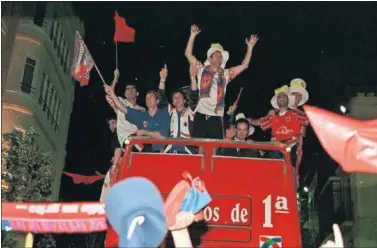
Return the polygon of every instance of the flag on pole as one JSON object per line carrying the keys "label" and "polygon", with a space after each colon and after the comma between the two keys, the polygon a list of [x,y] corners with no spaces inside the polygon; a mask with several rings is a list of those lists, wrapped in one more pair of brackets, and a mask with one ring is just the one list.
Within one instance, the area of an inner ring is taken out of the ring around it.
{"label": "flag on pole", "polygon": [[115,22],[115,26],[114,41],[117,42],[123,42],[127,43],[130,42],[134,42],[135,38],[135,30],[127,25],[125,19],[119,16],[117,12],[115,10],[115,14],[114,18]]}
{"label": "flag on pole", "polygon": [[75,80],[79,82],[81,86],[83,86],[88,85],[89,81],[90,72],[94,65],[94,61],[90,53],[81,37],[77,31],[76,32],[75,39],[74,56],[72,65],[71,69],[71,73]]}

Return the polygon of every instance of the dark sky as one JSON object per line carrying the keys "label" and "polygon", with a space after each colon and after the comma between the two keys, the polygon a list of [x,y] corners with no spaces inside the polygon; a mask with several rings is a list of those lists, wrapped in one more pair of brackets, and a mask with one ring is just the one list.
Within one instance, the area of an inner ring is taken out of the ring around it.
{"label": "dark sky", "polygon": [[[189,84],[188,65],[184,56],[184,51],[189,34],[190,24],[198,24],[202,30],[196,41],[194,53],[199,59],[204,60],[210,44],[220,42],[230,53],[229,67],[241,63],[246,49],[245,37],[255,33],[260,37],[254,51],[249,69],[230,84],[226,100],[228,104],[234,101],[240,87],[244,87],[238,111],[243,112],[248,116],[259,117],[265,114],[271,108],[270,101],[274,89],[284,84],[289,84],[291,79],[299,77],[307,81],[310,98],[309,103],[331,110],[350,97],[345,92],[355,93],[351,88],[365,86],[377,86],[377,4],[373,2],[154,2],[73,2],[75,10],[85,24],[85,41],[101,72],[109,84],[112,79],[115,66],[115,46],[113,41],[114,25],[114,10],[118,11],[136,31],[136,42],[131,44],[118,44],[120,83],[117,89],[118,93],[122,94],[125,82],[138,78],[137,84],[144,93],[149,89],[158,87],[158,74],[164,63],[168,64],[169,74],[167,84],[169,90]],[[95,170],[105,174],[110,165],[109,131],[104,119],[113,113],[105,101],[102,84],[94,68],[91,74],[90,85],[82,88],[76,86],[75,98],[67,146],[66,171],[94,176]],[[319,170],[325,174],[331,173],[335,166],[321,148],[310,127],[304,144],[303,172]],[[98,201],[103,180],[91,185],[74,185],[69,177],[62,176],[61,197],[65,201]],[[266,139],[263,132],[256,128],[256,140]],[[139,104],[144,104],[144,94],[141,95]]]}
{"label": "dark sky", "polygon": [[[310,95],[310,104],[330,109],[349,97],[343,93],[345,89],[357,86],[377,85],[377,4],[372,2],[216,2],[74,2],[75,11],[85,23],[85,41],[103,76],[110,84],[115,66],[115,46],[113,41],[114,25],[114,10],[118,11],[136,31],[135,43],[118,44],[120,83],[117,90],[120,95],[123,91],[125,82],[138,78],[137,83],[142,91],[158,87],[158,74],[164,63],[168,64],[169,74],[167,84],[169,90],[189,84],[188,65],[184,56],[184,51],[189,34],[190,24],[198,24],[202,30],[195,43],[194,54],[203,61],[210,44],[220,42],[230,53],[230,59],[227,65],[231,67],[242,62],[246,48],[245,37],[255,33],[260,37],[254,51],[249,69],[230,84],[227,93],[227,103],[233,102],[240,87],[244,87],[238,112],[243,112],[248,116],[259,117],[265,114],[271,108],[270,101],[274,89],[297,77],[303,78],[307,82]],[[93,68],[89,86],[81,88],[77,85],[67,148],[66,170],[83,174],[92,175],[96,170],[105,174],[110,164],[109,133],[105,120],[112,112],[105,101],[102,82]],[[62,177],[62,198],[67,201],[78,200],[98,200],[102,181],[89,186],[73,185],[71,179]],[[305,172],[310,167],[317,166],[316,153],[322,153],[310,129],[306,141],[304,162]],[[264,134],[257,128],[256,139],[263,140]],[[141,95],[139,104],[144,104],[144,94]]]}

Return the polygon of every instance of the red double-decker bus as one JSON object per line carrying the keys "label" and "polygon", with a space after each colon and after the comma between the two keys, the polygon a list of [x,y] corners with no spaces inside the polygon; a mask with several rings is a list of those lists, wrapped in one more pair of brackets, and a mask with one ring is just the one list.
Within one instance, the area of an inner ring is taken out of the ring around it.
{"label": "red double-decker bus", "polygon": [[[285,149],[275,146],[270,143],[243,143],[223,141],[193,139],[189,140],[166,139],[162,140],[155,140],[144,138],[130,139],[124,155],[120,173],[120,179],[137,176],[146,177],[155,183],[162,193],[166,197],[181,177],[183,171],[189,171],[193,177],[199,177],[204,180],[207,188],[213,199],[211,203],[204,209],[204,223],[197,223],[190,227],[190,233],[193,243],[205,247],[260,247],[264,248],[293,247],[301,247],[301,240],[298,209],[295,190],[294,177],[289,155]],[[149,144],[182,145],[200,147],[204,154],[133,153],[131,151],[134,144]],[[243,158],[237,157],[219,156],[215,154],[218,147],[226,147],[250,149],[265,151],[278,150],[284,154],[283,159]],[[107,244],[111,244],[111,240],[107,240]]]}

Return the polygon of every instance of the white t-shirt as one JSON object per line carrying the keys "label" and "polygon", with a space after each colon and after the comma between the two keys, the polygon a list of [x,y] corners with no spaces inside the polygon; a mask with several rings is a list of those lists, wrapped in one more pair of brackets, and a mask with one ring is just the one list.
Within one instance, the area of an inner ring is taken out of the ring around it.
{"label": "white t-shirt", "polygon": [[[221,109],[219,109],[216,114],[215,111],[217,103],[217,83],[219,79],[219,75],[220,74],[216,73],[213,79],[213,80],[210,91],[210,97],[204,98],[200,98],[196,108],[195,112],[198,112],[204,115],[214,116],[218,116],[222,117],[224,113],[225,102],[225,98],[224,101],[224,107]],[[200,95],[200,87],[201,77],[205,67],[200,61],[197,61],[196,64],[197,74],[197,78],[199,93]],[[225,69],[224,72],[224,76],[225,80],[224,85],[224,97],[225,97],[227,85],[231,80],[230,69]]]}
{"label": "white t-shirt", "polygon": [[[125,113],[124,113],[118,109],[115,110],[115,111],[117,115],[117,136],[122,148],[126,139],[131,135],[135,133],[138,129],[135,125],[126,120],[125,115]],[[124,99],[120,97],[118,97],[121,102],[127,107],[129,107],[137,110],[141,110],[145,111],[146,110],[142,107],[136,104],[137,105],[133,105],[126,99]]]}

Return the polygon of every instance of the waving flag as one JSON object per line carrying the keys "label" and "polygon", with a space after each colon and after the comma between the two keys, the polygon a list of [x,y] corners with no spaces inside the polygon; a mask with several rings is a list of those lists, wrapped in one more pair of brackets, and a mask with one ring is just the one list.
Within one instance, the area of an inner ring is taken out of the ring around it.
{"label": "waving flag", "polygon": [[134,42],[135,36],[135,30],[127,25],[125,19],[119,16],[119,15],[115,10],[114,22],[115,20],[115,26],[114,41],[117,42],[126,42],[126,43],[130,42]]}
{"label": "waving flag", "polygon": [[89,76],[90,72],[94,65],[94,61],[90,53],[81,37],[78,32],[76,32],[75,39],[74,55],[73,62],[71,69],[71,73],[75,80],[79,82],[81,86],[88,85],[89,81]]}
{"label": "waving flag", "polygon": [[368,121],[361,121],[337,114],[318,108],[310,106],[304,106],[305,111],[315,132],[323,147],[332,158],[340,164],[345,171],[350,172],[360,172],[377,173],[377,119]]}
{"label": "waving flag", "polygon": [[72,178],[74,183],[77,184],[83,183],[84,184],[91,184],[97,181],[105,178],[107,176],[103,175],[99,174],[99,175],[88,176],[71,173],[67,172],[64,172],[62,173]]}
{"label": "waving flag", "polygon": [[184,179],[177,183],[169,195],[165,202],[165,210],[167,214],[166,218],[169,230],[178,230],[186,228],[190,225],[195,221],[200,221],[203,217],[203,210],[205,206],[209,204],[212,200],[206,189],[203,181],[199,178],[192,178],[191,174],[185,171],[183,174]]}

